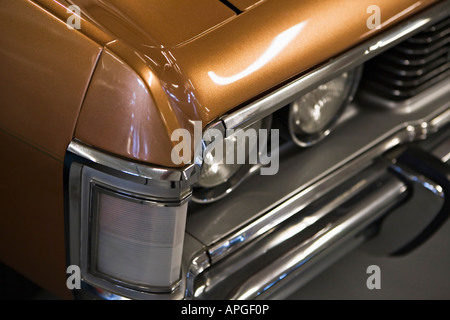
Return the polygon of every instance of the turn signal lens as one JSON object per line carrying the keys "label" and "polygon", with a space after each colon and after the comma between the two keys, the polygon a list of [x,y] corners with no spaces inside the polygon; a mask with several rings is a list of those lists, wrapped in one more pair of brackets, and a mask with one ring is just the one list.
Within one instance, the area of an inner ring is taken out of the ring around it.
{"label": "turn signal lens", "polygon": [[92,247],[94,266],[94,271],[120,281],[146,287],[167,287],[179,280],[180,274],[182,250],[186,217],[187,204],[176,207],[167,207],[150,201],[126,196],[95,185],[93,189],[94,218],[96,234]]}

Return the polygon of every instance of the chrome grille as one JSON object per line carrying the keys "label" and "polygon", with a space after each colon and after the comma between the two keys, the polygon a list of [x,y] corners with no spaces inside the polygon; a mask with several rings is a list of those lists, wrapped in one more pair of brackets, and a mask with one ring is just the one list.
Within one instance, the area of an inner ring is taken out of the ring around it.
{"label": "chrome grille", "polygon": [[446,18],[373,59],[366,64],[363,87],[374,94],[390,100],[399,101],[406,100],[413,97],[428,88],[440,81],[448,77],[450,73],[450,17]]}

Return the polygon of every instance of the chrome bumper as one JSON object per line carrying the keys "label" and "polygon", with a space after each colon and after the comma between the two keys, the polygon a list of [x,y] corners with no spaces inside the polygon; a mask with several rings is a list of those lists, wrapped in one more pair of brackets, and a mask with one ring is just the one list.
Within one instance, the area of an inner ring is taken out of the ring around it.
{"label": "chrome bumper", "polygon": [[[430,205],[431,211],[422,213],[430,220],[423,230],[416,230],[418,234],[411,238],[411,234],[403,235],[403,245],[386,254],[405,254],[419,245],[429,237],[450,214],[450,166],[442,161],[450,159],[450,130],[447,130],[448,139],[430,152],[413,149],[403,151],[400,156],[393,158],[391,153],[380,159],[344,183],[301,210],[297,209],[292,217],[233,254],[203,273],[196,283],[194,298],[203,299],[258,299],[265,298],[278,299],[287,297],[348,252],[365,241],[372,238],[383,237],[382,227],[383,219],[392,215],[400,214],[403,203],[421,201],[416,195],[426,190],[431,201],[436,201]],[[291,206],[298,208],[302,207],[302,199],[298,199]],[[397,225],[398,229],[407,228],[405,219],[403,225]],[[419,164],[413,168],[411,162]]]}
{"label": "chrome bumper", "polygon": [[[279,179],[271,185],[262,185],[261,180],[269,177],[254,176],[241,186],[239,190],[224,201],[204,207],[193,204],[190,208],[183,257],[182,282],[173,292],[165,294],[133,293],[132,297],[146,299],[279,299],[287,297],[351,250],[370,239],[376,249],[386,254],[404,254],[425,240],[449,216],[450,144],[450,110],[448,101],[442,108],[420,121],[404,122],[401,128],[359,153],[352,154],[353,158],[340,164],[337,169],[324,173],[308,185],[296,180],[293,172],[288,172],[288,181],[285,170],[269,179]],[[113,293],[98,289],[84,283],[83,290],[76,292],[77,298],[125,299]],[[299,164],[297,157],[311,156],[309,152],[299,155],[289,147],[283,151],[281,170],[291,167],[293,162]],[[420,221],[420,227],[409,225],[408,218]],[[268,190],[272,197],[267,194],[262,199],[260,190]],[[292,193],[286,193],[287,189],[299,185]],[[334,139],[346,139],[345,135],[335,135]],[[421,203],[426,203],[425,208],[417,209]],[[276,195],[281,201],[272,201]],[[418,147],[423,151],[418,151],[410,146]],[[311,165],[310,170],[319,170]]]}
{"label": "chrome bumper", "polygon": [[[246,299],[285,298],[344,255],[366,240],[373,238],[380,243],[384,254],[404,254],[425,240],[450,213],[448,206],[450,196],[448,166],[444,163],[450,160],[450,129],[448,125],[450,119],[449,100],[441,107],[429,106],[430,115],[416,121],[403,122],[401,127],[371,144],[360,153],[353,153],[354,158],[347,161],[337,169],[326,173],[314,182],[283,198],[266,209],[260,209],[265,197],[252,197],[258,190],[267,189],[274,193],[295,179],[295,173],[287,171],[289,177],[278,177],[275,186],[263,185],[261,177],[254,177],[255,182],[249,183],[241,189],[241,196],[236,196],[237,202],[233,203],[231,198],[223,205],[218,204],[206,208],[212,217],[206,218],[206,214],[194,215],[188,228],[197,239],[204,239],[206,256],[198,255],[197,263],[190,264],[191,275],[196,278],[186,287],[185,298],[196,299]],[[234,222],[227,221],[217,211],[223,210],[230,215],[245,215],[247,211],[259,213],[223,237],[215,237],[211,235],[225,223],[230,230]],[[199,233],[198,224],[200,218],[206,219],[211,229]],[[298,169],[298,160],[285,160],[285,168],[291,166]],[[419,226],[412,227],[407,223],[409,218],[419,221]],[[416,145],[425,151],[412,153],[409,148]],[[417,204],[425,201],[427,207],[419,210]],[[347,139],[346,134],[331,139]],[[280,159],[288,159],[290,150],[285,150],[286,157]],[[342,143],[336,143],[343,149],[348,148]],[[243,200],[245,194],[250,195],[247,202]],[[309,165],[310,170],[314,171],[314,165]],[[225,205],[232,206],[227,211]],[[397,117],[413,117],[409,115]],[[297,183],[302,184],[300,178]]]}

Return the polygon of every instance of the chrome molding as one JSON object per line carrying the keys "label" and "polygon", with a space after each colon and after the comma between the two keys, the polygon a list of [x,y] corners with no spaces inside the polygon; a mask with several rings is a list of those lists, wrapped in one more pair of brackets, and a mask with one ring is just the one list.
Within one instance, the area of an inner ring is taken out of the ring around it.
{"label": "chrome molding", "polygon": [[328,174],[300,192],[291,196],[282,203],[267,212],[263,213],[259,218],[236,231],[226,236],[216,243],[208,247],[208,251],[211,257],[212,262],[216,263],[235,251],[249,243],[261,235],[274,228],[294,215],[299,211],[330,190],[344,179],[365,167],[375,158],[387,151],[406,142],[412,142],[425,139],[431,133],[437,132],[442,127],[450,122],[450,101],[445,112],[431,115],[428,118],[409,123],[404,123],[382,141],[377,141],[374,145],[370,145],[352,160],[345,164],[340,169]]}
{"label": "chrome molding", "polygon": [[186,299],[192,299],[197,296],[201,295],[203,293],[204,287],[200,286],[201,287],[196,287],[195,282],[196,278],[204,271],[211,266],[211,262],[208,255],[206,251],[202,250],[193,257],[188,264],[189,267],[186,273],[186,285],[184,297]]}
{"label": "chrome molding", "polygon": [[315,259],[324,254],[335,249],[338,243],[348,240],[384,214],[387,210],[402,200],[406,193],[407,189],[405,185],[394,177],[384,177],[379,180],[374,182],[375,187],[367,192],[367,196],[360,195],[361,200],[355,202],[343,217],[339,213],[339,209],[331,213],[331,217],[327,215],[327,223],[322,225],[314,232],[312,236],[306,238],[296,246],[278,258],[272,263],[259,270],[252,276],[239,286],[239,288],[232,294],[230,298],[239,300],[248,299],[254,299],[259,297],[275,286],[285,278],[303,269],[311,259]]}
{"label": "chrome molding", "polygon": [[[197,287],[201,289],[197,298],[205,299],[252,299],[285,297],[291,290],[297,290],[299,286],[305,283],[343,255],[363,242],[373,234],[367,227],[387,213],[390,209],[407,200],[414,187],[404,181],[411,181],[430,191],[438,200],[445,196],[439,184],[404,167],[399,171],[395,169],[400,167],[394,160],[408,148],[403,146],[393,150],[371,165],[316,200],[313,205],[301,206],[303,198],[296,199],[299,207],[291,217],[275,228],[268,230],[257,239],[248,243],[219,263],[215,261],[211,269],[206,271],[198,280]],[[449,130],[445,132],[447,139],[426,152],[441,154],[438,159],[442,160],[450,151],[448,142]],[[395,172],[398,172],[407,179],[400,179]],[[269,256],[264,261],[260,258],[265,256]],[[442,213],[448,215],[447,211]]]}
{"label": "chrome molding", "polygon": [[112,169],[135,176],[151,180],[171,182],[177,182],[185,186],[195,183],[197,176],[198,167],[193,164],[181,169],[171,168],[163,168],[141,164],[109,155],[92,147],[88,146],[80,141],[74,140],[68,146],[67,151],[83,158]]}
{"label": "chrome molding", "polygon": [[347,70],[360,65],[368,60],[392,47],[437,21],[438,21],[450,14],[450,0],[446,0],[438,3],[400,24],[376,36],[316,69],[304,75],[290,83],[264,97],[230,114],[221,118],[226,129],[231,129],[242,128],[251,124],[271,114],[309,91],[321,83],[326,82],[343,72]]}

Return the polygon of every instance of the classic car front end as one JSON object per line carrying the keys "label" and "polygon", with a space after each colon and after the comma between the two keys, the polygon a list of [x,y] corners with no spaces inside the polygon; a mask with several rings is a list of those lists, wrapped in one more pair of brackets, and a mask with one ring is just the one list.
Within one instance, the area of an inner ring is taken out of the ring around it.
{"label": "classic car front end", "polygon": [[80,267],[81,287],[72,291],[76,298],[131,299],[250,299],[285,298],[364,241],[375,241],[385,254],[405,255],[417,248],[437,231],[450,214],[450,139],[450,0],[351,1],[199,0],[191,1],[121,0],[19,0],[0,3],[0,54],[2,97],[0,141],[3,148],[2,214],[0,260],[60,297],[71,297],[66,282],[68,266]]}

